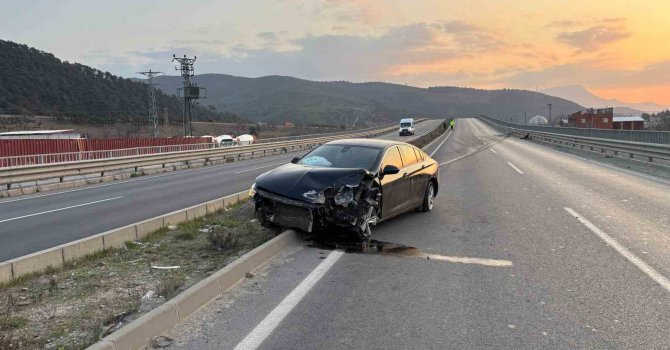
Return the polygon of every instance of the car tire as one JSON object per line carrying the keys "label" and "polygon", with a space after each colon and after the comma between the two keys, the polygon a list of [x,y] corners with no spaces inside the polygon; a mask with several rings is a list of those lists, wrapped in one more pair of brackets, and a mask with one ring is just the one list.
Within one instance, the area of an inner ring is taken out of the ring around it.
{"label": "car tire", "polygon": [[435,190],[434,182],[430,180],[426,188],[422,204],[418,209],[418,211],[423,212],[428,212],[432,211],[434,206]]}

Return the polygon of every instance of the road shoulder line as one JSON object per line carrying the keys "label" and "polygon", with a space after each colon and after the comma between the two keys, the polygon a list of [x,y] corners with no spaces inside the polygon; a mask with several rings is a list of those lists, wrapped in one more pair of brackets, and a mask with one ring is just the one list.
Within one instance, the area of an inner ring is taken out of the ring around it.
{"label": "road shoulder line", "polygon": [[615,239],[603,231],[580,214],[571,208],[566,207],[563,209],[574,217],[602,240],[648,276],[668,292],[670,292],[670,280],[657,271],[621,244]]}
{"label": "road shoulder line", "polygon": [[250,350],[258,348],[262,343],[273,331],[281,322],[298,304],[340,258],[344,253],[340,251],[333,251],[294,289],[235,347],[235,350]]}

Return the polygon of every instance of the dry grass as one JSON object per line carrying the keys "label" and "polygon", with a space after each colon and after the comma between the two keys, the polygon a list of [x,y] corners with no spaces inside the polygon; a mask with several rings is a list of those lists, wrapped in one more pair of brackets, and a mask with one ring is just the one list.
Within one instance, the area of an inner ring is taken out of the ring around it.
{"label": "dry grass", "polygon": [[[0,288],[0,349],[82,349],[152,309],[233,261],[242,254],[265,242],[276,234],[257,225],[253,219],[253,204],[247,201],[226,212],[219,213],[178,226],[175,230],[162,229],[139,243],[127,243],[123,249],[102,252],[59,269],[43,274],[26,277]],[[210,237],[218,232],[235,232],[235,244],[214,244]],[[155,270],[151,266],[180,266],[172,270]],[[155,293],[153,297],[143,301],[141,297],[151,290]]]}

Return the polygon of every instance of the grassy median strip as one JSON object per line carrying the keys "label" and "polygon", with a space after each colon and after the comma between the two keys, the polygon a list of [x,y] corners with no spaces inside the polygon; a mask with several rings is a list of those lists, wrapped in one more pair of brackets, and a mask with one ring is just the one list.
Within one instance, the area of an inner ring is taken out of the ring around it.
{"label": "grassy median strip", "polygon": [[81,349],[88,346],[163,303],[179,293],[227,265],[245,253],[274,237],[277,233],[261,227],[255,220],[251,201],[245,201],[227,210],[155,232],[140,242],[129,242],[121,249],[101,252],[69,264],[62,268],[22,278],[0,288],[0,349]]}

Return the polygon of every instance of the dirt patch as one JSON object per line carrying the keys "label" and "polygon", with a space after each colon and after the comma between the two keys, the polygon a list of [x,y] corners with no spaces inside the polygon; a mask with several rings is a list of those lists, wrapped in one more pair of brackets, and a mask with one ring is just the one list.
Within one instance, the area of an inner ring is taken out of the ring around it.
{"label": "dirt patch", "polygon": [[222,268],[245,253],[274,237],[277,233],[261,227],[254,218],[252,201],[245,201],[229,210],[155,232],[141,242],[128,242],[123,249],[103,252],[44,274],[24,278],[0,288],[0,349],[82,349],[165,302],[182,291]]}

